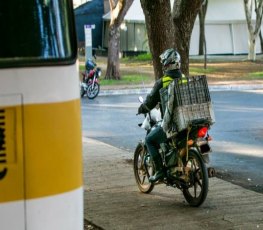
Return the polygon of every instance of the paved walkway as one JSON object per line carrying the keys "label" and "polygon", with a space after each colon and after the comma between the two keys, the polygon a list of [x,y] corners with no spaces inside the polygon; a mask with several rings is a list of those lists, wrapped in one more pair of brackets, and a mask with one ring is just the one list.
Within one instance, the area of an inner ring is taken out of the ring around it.
{"label": "paved walkway", "polygon": [[232,184],[216,178],[210,179],[209,192],[206,200],[202,206],[198,208],[192,208],[186,203],[182,194],[179,190],[161,185],[156,186],[151,194],[143,194],[139,192],[134,179],[132,163],[133,153],[128,152],[100,142],[92,139],[83,138],[84,152],[83,150],[84,164],[84,199],[85,219],[106,230],[151,229],[161,230],[178,229],[192,230],[215,229],[222,229],[226,230],[235,229],[247,230],[254,229],[263,229],[263,194],[257,193]]}

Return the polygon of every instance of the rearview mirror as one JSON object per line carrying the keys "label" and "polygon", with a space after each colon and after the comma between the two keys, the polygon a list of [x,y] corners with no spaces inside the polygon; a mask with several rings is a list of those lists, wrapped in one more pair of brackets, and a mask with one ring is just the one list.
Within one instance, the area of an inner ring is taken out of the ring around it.
{"label": "rearview mirror", "polygon": [[144,101],[143,97],[141,96],[139,96],[138,100],[139,98],[139,102],[143,103]]}

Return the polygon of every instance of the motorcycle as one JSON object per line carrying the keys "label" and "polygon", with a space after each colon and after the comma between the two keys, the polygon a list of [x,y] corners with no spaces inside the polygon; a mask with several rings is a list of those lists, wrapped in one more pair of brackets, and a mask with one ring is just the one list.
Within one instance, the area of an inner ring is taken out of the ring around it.
{"label": "motorcycle", "polygon": [[82,81],[80,84],[80,96],[83,97],[84,97],[86,94],[89,99],[94,99],[98,95],[100,91],[99,78],[100,77],[102,73],[101,68],[97,67],[96,68],[96,63],[92,61],[89,61],[90,65],[88,67],[86,71],[82,72]]}
{"label": "motorcycle", "polygon": [[[169,186],[180,189],[182,192],[186,201],[188,202],[190,206],[198,207],[205,201],[208,191],[208,177],[212,177],[216,174],[214,168],[208,167],[205,165],[209,163],[209,153],[211,150],[209,143],[213,138],[208,133],[210,126],[210,122],[206,119],[198,119],[191,122],[187,128],[169,137],[166,142],[161,144],[159,150],[163,161],[164,177],[163,181],[151,182],[149,181],[149,177],[155,174],[155,170],[153,162],[144,141],[140,141],[137,146],[134,153],[134,174],[136,182],[140,191],[144,193],[149,193],[153,190],[154,186],[163,183]],[[142,124],[139,124],[140,127],[145,129],[147,134],[161,122],[160,110],[153,109],[146,115]],[[142,104],[143,102],[142,96],[139,99]]]}

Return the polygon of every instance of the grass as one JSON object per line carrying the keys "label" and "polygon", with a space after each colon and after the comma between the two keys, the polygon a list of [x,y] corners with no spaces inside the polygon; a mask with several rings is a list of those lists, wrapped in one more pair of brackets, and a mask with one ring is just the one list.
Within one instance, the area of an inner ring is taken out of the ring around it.
{"label": "grass", "polygon": [[79,71],[83,72],[85,70],[85,66],[83,65],[79,65]]}
{"label": "grass", "polygon": [[202,67],[190,67],[189,70],[190,75],[199,75],[213,73],[217,71],[217,69],[213,67],[208,67],[205,69]]}
{"label": "grass", "polygon": [[152,80],[149,76],[145,75],[123,75],[121,78],[121,80],[106,80],[102,78],[100,81],[101,85],[126,85],[126,84],[130,85],[134,84],[135,85],[143,83],[147,84],[152,82]]}
{"label": "grass", "polygon": [[[199,62],[199,59],[191,61],[189,70],[190,76],[199,75],[207,75],[211,81],[230,80],[263,80],[263,72],[262,70],[263,56],[259,56],[259,60],[256,61],[258,62],[238,61],[240,59],[234,59],[237,61],[233,63],[232,59],[226,60],[223,62],[213,58],[207,64],[207,69],[202,68],[204,67],[203,62]],[[102,71],[103,73],[100,79],[101,85],[107,86],[118,85],[137,85],[143,82],[146,84],[153,83],[155,79],[154,78],[154,73],[152,67],[152,58],[150,54],[142,54],[135,57],[131,57],[121,58],[120,61],[121,66],[120,68],[121,76],[121,80],[105,80],[104,78],[106,69],[106,65],[107,61],[106,57],[98,57],[97,61],[98,66],[102,67]],[[82,61],[79,68],[82,73],[85,68]]]}
{"label": "grass", "polygon": [[152,55],[149,53],[144,53],[146,54],[141,54],[137,56],[127,57],[121,59],[121,61],[125,63],[134,62],[151,62],[152,60]]}
{"label": "grass", "polygon": [[254,72],[249,74],[249,78],[252,79],[257,80],[255,79],[259,80],[263,79],[263,71],[259,72]]}
{"label": "grass", "polygon": [[[121,76],[121,80],[106,80],[102,77],[100,80],[101,85],[105,86],[118,85],[135,85],[140,84],[143,82],[145,84],[151,83],[155,80],[150,76],[149,75],[137,74],[128,74],[128,73]],[[215,71],[217,69],[210,67],[206,68],[208,69],[203,69],[203,67],[191,67],[190,70],[190,74],[193,75],[200,75],[210,73]],[[148,54],[144,54],[136,57],[136,60],[142,62],[147,61],[149,60],[149,56]],[[79,65],[79,69],[81,72],[85,70],[85,66],[83,65]],[[129,62],[132,60],[129,58],[130,59]],[[139,56],[139,60],[138,58]]]}

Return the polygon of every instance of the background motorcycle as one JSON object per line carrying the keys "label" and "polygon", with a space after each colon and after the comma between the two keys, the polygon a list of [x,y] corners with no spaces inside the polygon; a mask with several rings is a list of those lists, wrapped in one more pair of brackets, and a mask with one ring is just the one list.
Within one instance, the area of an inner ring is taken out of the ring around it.
{"label": "background motorcycle", "polygon": [[[159,151],[162,157],[165,176],[164,180],[161,182],[167,185],[181,190],[187,202],[192,206],[198,207],[205,201],[208,191],[208,176],[213,177],[215,172],[213,168],[207,169],[206,165],[209,161],[209,153],[211,150],[208,142],[212,139],[211,138],[208,133],[210,126],[209,120],[201,119],[192,122],[187,129],[184,130],[169,138],[166,143],[161,144]],[[140,191],[144,193],[150,193],[156,184],[160,184],[160,182],[153,183],[149,181],[149,177],[155,173],[154,165],[151,158],[144,141],[138,142],[138,144],[134,153],[134,173],[136,182]],[[160,125],[160,112],[154,108],[150,113],[147,114],[143,123],[138,125],[147,130],[147,135],[151,130],[155,128],[155,125]],[[142,103],[142,98],[139,99]]]}
{"label": "background motorcycle", "polygon": [[97,67],[95,62],[91,60],[87,60],[89,61],[86,64],[86,71],[82,73],[82,81],[80,84],[80,93],[81,97],[84,97],[86,94],[89,99],[94,99],[99,94],[100,88],[99,82],[99,78],[101,75],[101,68]]}

